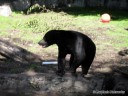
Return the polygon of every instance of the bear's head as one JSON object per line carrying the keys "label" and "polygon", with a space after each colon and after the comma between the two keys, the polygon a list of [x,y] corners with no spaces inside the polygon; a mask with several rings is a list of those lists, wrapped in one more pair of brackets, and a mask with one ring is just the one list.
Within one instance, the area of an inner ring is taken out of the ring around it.
{"label": "bear's head", "polygon": [[44,48],[45,48],[51,45],[56,43],[56,36],[54,35],[57,35],[55,31],[54,30],[50,30],[52,31],[48,31],[44,36],[43,39],[38,42],[38,44],[42,46]]}

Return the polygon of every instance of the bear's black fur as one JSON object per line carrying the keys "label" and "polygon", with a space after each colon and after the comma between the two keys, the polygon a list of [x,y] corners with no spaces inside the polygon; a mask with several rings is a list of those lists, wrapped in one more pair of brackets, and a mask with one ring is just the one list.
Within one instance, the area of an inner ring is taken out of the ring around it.
{"label": "bear's black fur", "polygon": [[83,76],[87,74],[90,67],[92,63],[95,56],[96,51],[96,47],[92,40],[87,36],[79,32],[73,31],[57,30],[50,30],[52,31],[48,31],[43,38],[38,44],[44,47],[47,47],[53,44],[57,44],[58,46],[59,53],[58,54],[58,69],[57,74],[61,76],[63,76],[65,72],[64,73],[65,65],[65,58],[67,54],[71,54],[70,62],[70,66],[72,74],[75,75],[76,75],[76,70],[81,64],[82,68],[82,74]]}

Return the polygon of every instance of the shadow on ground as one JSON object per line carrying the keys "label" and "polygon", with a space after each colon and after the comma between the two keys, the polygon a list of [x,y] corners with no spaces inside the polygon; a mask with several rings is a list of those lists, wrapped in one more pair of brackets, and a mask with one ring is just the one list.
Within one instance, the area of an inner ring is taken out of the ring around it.
{"label": "shadow on ground", "polygon": [[[10,60],[1,56],[0,63],[0,96],[97,96],[101,95],[108,96],[106,95],[112,96],[116,94],[114,93],[97,93],[102,90],[112,92],[111,90],[116,91],[122,91],[126,93],[119,93],[119,96],[127,96],[128,89],[127,84],[128,86],[128,74],[127,70],[128,68],[127,63],[120,63],[122,59],[122,57],[124,61],[124,57],[123,56],[119,54],[121,57],[116,57],[112,59],[105,58],[106,61],[104,61],[102,55],[108,56],[105,53],[100,55],[102,58],[100,60],[100,56],[96,57],[89,71],[88,75],[84,78],[81,75],[81,68],[80,66],[77,70],[78,77],[73,77],[70,72],[69,69],[68,62],[67,60],[66,69],[66,74],[62,77],[56,76],[55,72],[57,69],[57,65],[41,65],[41,62],[38,62],[24,63],[16,61]],[[122,55],[123,53],[126,59],[127,57],[127,52],[123,50],[118,53],[122,52]]]}
{"label": "shadow on ground", "polygon": [[83,16],[96,16],[101,15],[105,13],[111,14],[110,15],[112,20],[114,20],[118,21],[128,19],[128,15],[127,10],[119,10],[121,11],[112,9],[98,8],[78,8],[74,7],[76,8],[66,8],[62,10],[68,14],[75,16],[80,16],[78,15]]}

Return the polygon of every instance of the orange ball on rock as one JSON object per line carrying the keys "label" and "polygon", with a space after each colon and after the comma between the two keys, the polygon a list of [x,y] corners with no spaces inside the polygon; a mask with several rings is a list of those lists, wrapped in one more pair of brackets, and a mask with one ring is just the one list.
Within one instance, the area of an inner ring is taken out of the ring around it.
{"label": "orange ball on rock", "polygon": [[101,20],[103,23],[107,23],[110,22],[111,17],[110,16],[110,15],[106,13],[101,16]]}

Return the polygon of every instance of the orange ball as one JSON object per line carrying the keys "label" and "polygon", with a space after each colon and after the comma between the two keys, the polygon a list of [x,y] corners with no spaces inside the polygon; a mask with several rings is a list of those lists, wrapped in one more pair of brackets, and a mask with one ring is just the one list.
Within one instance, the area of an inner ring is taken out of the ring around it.
{"label": "orange ball", "polygon": [[103,23],[107,23],[110,22],[111,18],[109,14],[106,13],[101,16],[101,20]]}

